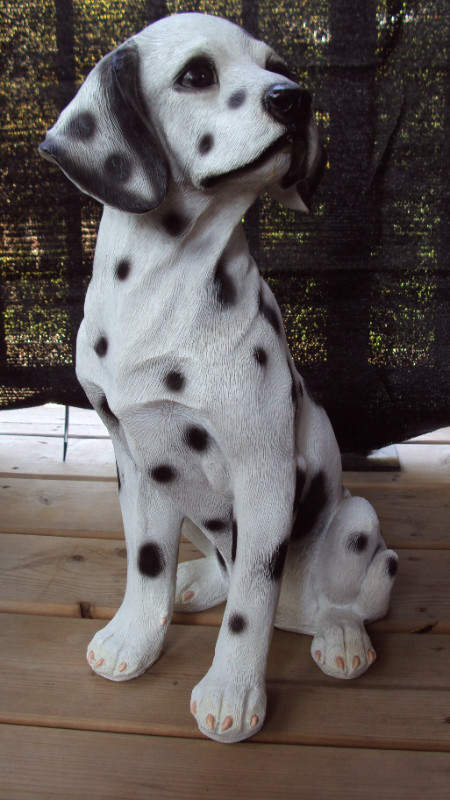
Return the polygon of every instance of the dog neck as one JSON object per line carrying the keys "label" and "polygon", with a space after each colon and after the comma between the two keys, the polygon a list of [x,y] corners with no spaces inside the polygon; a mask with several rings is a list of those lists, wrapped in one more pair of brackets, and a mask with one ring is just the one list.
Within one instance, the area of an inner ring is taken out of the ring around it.
{"label": "dog neck", "polygon": [[[129,214],[105,207],[99,231],[93,272],[98,270],[102,272],[111,266],[107,263],[115,257],[131,258],[133,253],[139,253],[143,247],[149,255],[144,271],[147,275],[169,267],[183,271],[197,268],[201,258],[203,274],[212,268],[226,250],[232,239],[236,238],[243,216],[256,197],[256,193],[249,188],[246,192],[235,193],[227,187],[220,192],[215,191],[214,195],[185,186],[177,186],[172,188],[164,202],[158,209],[141,215]],[[241,233],[239,237],[241,251],[248,250],[245,238]],[[124,252],[110,253],[110,245],[122,248]],[[123,238],[117,242],[117,231],[123,231]]]}
{"label": "dog neck", "polygon": [[[169,195],[162,206],[155,211],[142,215],[129,214],[105,207],[98,234],[93,276],[86,299],[84,323],[93,339],[103,330],[114,343],[123,367],[131,350],[135,364],[149,355],[160,356],[186,345],[191,353],[197,349],[199,354],[220,358],[238,343],[258,313],[260,276],[249,250],[241,221],[244,213],[255,198],[254,192],[234,194],[225,189],[211,196],[206,192],[178,189]],[[123,338],[123,331],[127,332],[127,342]]]}

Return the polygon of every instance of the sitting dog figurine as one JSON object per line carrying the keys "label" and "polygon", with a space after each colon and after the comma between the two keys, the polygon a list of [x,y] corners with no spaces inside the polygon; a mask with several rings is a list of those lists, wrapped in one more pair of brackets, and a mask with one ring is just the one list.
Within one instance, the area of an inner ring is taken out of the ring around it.
{"label": "sitting dog figurine", "polygon": [[[170,16],[149,26],[100,61],[44,140],[39,150],[85,192],[105,205],[99,230],[93,272],[77,343],[77,375],[91,402],[110,431],[116,454],[128,559],[125,599],[114,618],[90,643],[87,658],[94,672],[118,682],[139,676],[159,657],[173,609],[198,612],[228,599],[212,666],[192,692],[191,710],[203,734],[220,742],[236,742],[255,734],[263,724],[266,709],[265,668],[273,626],[313,635],[312,656],[324,673],[340,678],[359,677],[376,657],[363,623],[386,614],[397,563],[395,552],[386,549],[373,507],[343,489],[339,449],[324,409],[313,402],[292,362],[276,302],[249,252],[240,220],[258,195],[266,191],[289,207],[304,211],[320,169],[321,153],[309,93],[293,80],[285,64],[271,48],[222,18],[193,13]],[[207,557],[176,566],[182,522],[184,532]]]}

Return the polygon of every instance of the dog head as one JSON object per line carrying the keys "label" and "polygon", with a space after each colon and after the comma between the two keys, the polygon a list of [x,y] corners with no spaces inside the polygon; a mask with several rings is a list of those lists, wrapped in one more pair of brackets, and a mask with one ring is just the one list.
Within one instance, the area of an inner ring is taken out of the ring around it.
{"label": "dog head", "polygon": [[170,181],[190,186],[203,192],[214,192],[216,186],[229,186],[233,193],[244,185],[259,193],[266,190],[290,207],[307,210],[311,190],[317,182],[322,160],[309,92],[295,82],[284,63],[269,46],[253,38],[237,26],[222,18],[194,13],[167,17],[148,27],[101,60],[85,80],[74,99],[62,113],[40,147],[41,154],[58,165],[79,188],[107,205],[134,213],[143,213],[157,208],[165,197]]}

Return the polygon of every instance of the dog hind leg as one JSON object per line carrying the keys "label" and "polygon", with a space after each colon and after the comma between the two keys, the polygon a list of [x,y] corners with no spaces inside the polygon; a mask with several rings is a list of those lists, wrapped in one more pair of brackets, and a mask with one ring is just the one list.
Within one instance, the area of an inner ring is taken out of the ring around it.
{"label": "dog hind leg", "polygon": [[365,630],[364,623],[384,616],[388,610],[389,600],[397,565],[397,556],[393,551],[387,549],[381,536],[377,517],[371,505],[361,497],[345,497],[321,543],[321,548],[316,565],[315,594],[319,599],[320,608],[315,624],[315,634],[311,647],[312,656],[321,669],[327,674],[338,678],[354,678],[362,674],[376,658],[376,653]]}

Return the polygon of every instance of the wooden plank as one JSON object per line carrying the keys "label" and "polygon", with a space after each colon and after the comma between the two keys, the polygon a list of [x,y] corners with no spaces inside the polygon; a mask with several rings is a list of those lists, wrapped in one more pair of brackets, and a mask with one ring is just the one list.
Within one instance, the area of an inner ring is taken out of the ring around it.
{"label": "wooden plank", "polygon": [[0,484],[0,506],[2,510],[1,516],[0,531],[6,531],[77,536],[107,536],[111,538],[123,539],[123,529],[116,483],[100,481],[54,481],[31,479],[13,478],[3,480]]}
{"label": "wooden plank", "polygon": [[0,435],[0,478],[12,476],[45,478],[74,479],[116,480],[116,470],[113,446],[110,439],[76,438],[69,437],[66,461],[63,461],[63,437],[50,437],[23,435]]}
{"label": "wooden plank", "polygon": [[248,742],[244,745],[228,747],[226,751],[212,742],[67,730],[56,730],[3,725],[0,729],[0,747],[4,764],[0,785],[1,796],[13,800],[46,800],[50,797],[63,797],[70,800],[92,797],[108,800],[163,798],[167,800],[198,800],[207,796],[217,800],[282,799],[287,800],[360,800],[362,793],[366,800],[406,800],[448,800],[449,756],[442,753],[415,753],[392,751],[356,750],[337,748],[273,746]]}
{"label": "wooden plank", "polygon": [[[110,619],[122,601],[126,576],[126,551],[124,543],[101,539],[81,539],[66,537],[41,537],[16,534],[1,534],[0,542],[0,610],[15,613],[45,613],[60,616],[85,616],[102,619]],[[450,574],[450,551],[402,550],[400,554],[400,567],[394,588],[388,617],[375,623],[372,628],[387,631],[401,631],[432,630],[436,633],[450,633],[450,597],[448,591],[448,578]],[[175,621],[190,624],[221,624],[223,605],[200,614],[179,614]],[[200,552],[189,542],[180,542],[180,561],[199,558]]]}
{"label": "wooden plank", "polygon": [[[62,439],[42,436],[10,436],[2,435],[0,439],[0,477],[29,477],[34,476],[51,479],[101,479],[108,480],[115,479],[116,473],[113,448],[110,440],[71,438],[66,462],[62,462]],[[448,486],[450,482],[449,445],[408,445],[396,445],[401,455],[402,471],[387,472],[374,470],[368,472],[344,471],[344,482],[354,493],[360,487],[385,485],[389,488],[392,484],[411,489],[419,487],[441,484]]]}
{"label": "wooden plank", "polygon": [[387,490],[394,486],[398,488],[414,490],[415,489],[430,488],[437,485],[447,487],[450,483],[450,478],[449,471],[446,469],[437,473],[433,470],[423,469],[424,470],[395,472],[362,472],[348,471],[343,473],[343,479],[344,485],[348,487],[353,494],[358,494],[366,487],[378,487],[385,486]]}
{"label": "wooden plank", "polygon": [[[206,672],[212,659],[217,631],[210,627],[170,626],[163,656],[151,669],[137,680],[119,683],[104,680],[91,672],[85,660],[86,645],[98,626],[95,621],[4,615],[1,620],[3,641],[2,678],[0,685],[0,721],[5,723],[195,738],[202,738],[189,712],[189,701],[192,688]],[[266,725],[254,740],[267,743],[450,751],[450,729],[448,718],[450,704],[449,669],[449,649],[447,637],[376,636],[374,643],[380,658],[367,673],[355,682],[334,680],[323,675],[309,656],[310,639],[276,630],[273,640],[268,667],[268,712]]]}
{"label": "wooden plank", "polygon": [[[100,473],[88,480],[73,480],[73,473],[68,473],[68,479],[63,479],[62,473],[56,480],[16,477],[13,473],[0,479],[0,532],[34,533],[52,535],[86,536],[122,539],[123,533],[116,479],[102,480]],[[407,547],[450,548],[448,521],[450,514],[450,487],[445,484],[429,484],[415,485],[402,480],[393,481],[389,475],[374,482],[362,482],[357,473],[351,473],[346,485],[355,493],[360,494],[372,502],[380,518],[384,536],[389,546],[395,549]]]}
{"label": "wooden plank", "polygon": [[[82,539],[66,537],[44,537],[16,534],[0,534],[0,611],[24,613],[50,614],[60,616],[110,618],[121,603],[126,579],[126,543],[100,539]],[[181,542],[179,559],[183,561],[198,558],[202,554],[189,542]]]}

